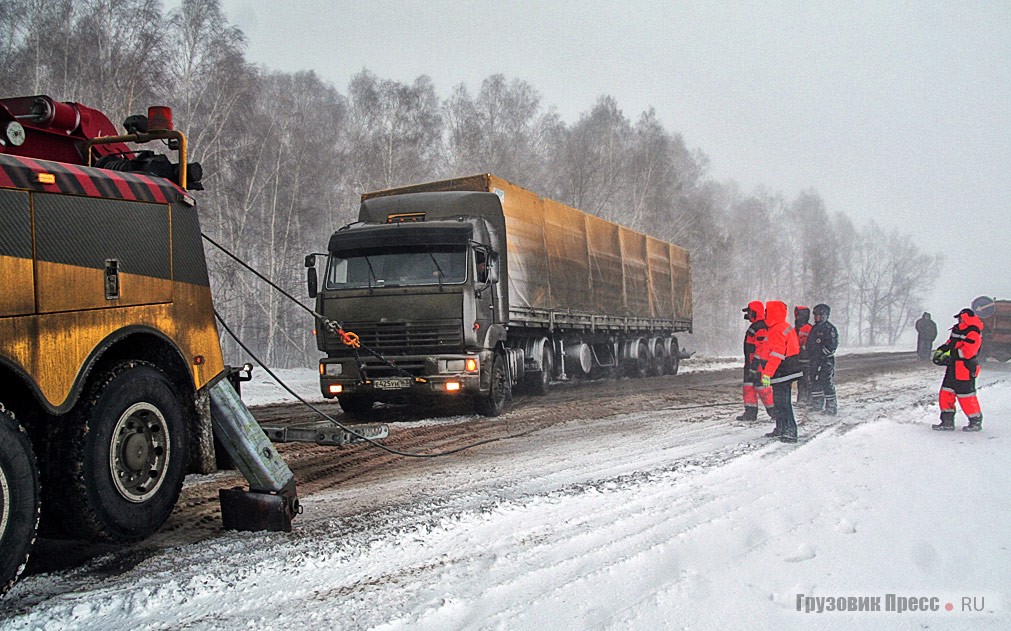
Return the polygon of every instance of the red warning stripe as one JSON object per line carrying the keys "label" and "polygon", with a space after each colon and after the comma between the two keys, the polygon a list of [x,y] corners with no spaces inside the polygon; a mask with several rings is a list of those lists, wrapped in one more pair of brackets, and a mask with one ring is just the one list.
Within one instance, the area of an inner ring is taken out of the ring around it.
{"label": "red warning stripe", "polygon": [[[175,183],[162,178],[141,174],[119,172],[64,163],[0,154],[0,187],[30,189],[48,192],[58,192],[93,197],[114,198],[162,203],[178,200],[185,193]],[[52,173],[57,179],[52,186],[38,182],[38,173]]]}

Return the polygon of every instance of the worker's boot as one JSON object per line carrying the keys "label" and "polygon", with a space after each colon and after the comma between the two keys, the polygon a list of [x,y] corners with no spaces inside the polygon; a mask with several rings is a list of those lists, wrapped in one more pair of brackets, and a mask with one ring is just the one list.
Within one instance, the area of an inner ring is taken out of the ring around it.
{"label": "worker's boot", "polygon": [[778,437],[782,435],[782,424],[778,417],[774,411],[770,411],[770,416],[772,416],[772,420],[775,421],[776,425],[774,429],[764,435],[765,437],[774,438]]}
{"label": "worker's boot", "polygon": [[745,406],[744,412],[740,415],[737,416],[735,420],[740,421],[753,421],[757,420],[757,407]]}
{"label": "worker's boot", "polygon": [[954,431],[955,428],[954,423],[954,418],[955,414],[953,411],[949,412],[941,412],[940,419],[941,423],[932,425],[932,429],[939,431]]}
{"label": "worker's boot", "polygon": [[831,416],[836,416],[838,413],[837,400],[835,395],[830,395],[825,397],[825,406],[824,413]]}
{"label": "worker's boot", "polygon": [[980,415],[969,419],[968,425],[964,426],[961,431],[972,432],[977,432],[982,430],[982,415]]}

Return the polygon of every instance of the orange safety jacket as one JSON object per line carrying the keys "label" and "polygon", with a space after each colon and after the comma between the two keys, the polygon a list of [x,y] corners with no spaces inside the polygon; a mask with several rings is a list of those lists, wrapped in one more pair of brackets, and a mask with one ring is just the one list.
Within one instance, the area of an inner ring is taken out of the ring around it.
{"label": "orange safety jacket", "polygon": [[948,340],[940,349],[950,351],[954,366],[954,375],[956,380],[964,381],[977,377],[981,368],[976,360],[981,344],[981,333],[983,326],[982,320],[971,311],[966,309],[958,313],[958,322],[952,329]]}
{"label": "orange safety jacket", "polygon": [[769,376],[772,383],[780,383],[792,381],[800,378],[802,374],[799,363],[799,355],[800,347],[798,338],[793,326],[785,320],[788,312],[786,304],[780,301],[769,301],[766,306],[767,341],[758,349],[757,354],[765,361],[760,370],[763,376]]}

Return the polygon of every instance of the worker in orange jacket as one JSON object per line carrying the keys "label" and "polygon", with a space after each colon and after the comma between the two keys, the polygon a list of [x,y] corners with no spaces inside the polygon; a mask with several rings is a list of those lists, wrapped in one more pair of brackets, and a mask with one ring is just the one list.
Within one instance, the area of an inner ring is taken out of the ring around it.
{"label": "worker in orange jacket", "polygon": [[746,308],[742,309],[745,319],[752,323],[745,333],[744,346],[743,391],[744,412],[735,419],[739,421],[757,421],[758,407],[758,401],[761,400],[771,419],[775,419],[774,399],[771,387],[763,387],[760,382],[760,376],[757,371],[755,353],[759,344],[764,342],[766,338],[765,307],[761,301],[751,301]]}
{"label": "worker in orange jacket", "polygon": [[962,431],[982,431],[982,412],[976,395],[975,380],[981,370],[977,358],[981,343],[982,322],[972,309],[965,308],[956,315],[957,323],[952,327],[949,339],[934,352],[933,360],[935,364],[947,366],[939,394],[940,418],[941,422],[932,426],[933,430],[946,431],[953,431],[956,399],[968,419],[968,425],[964,426]]}
{"label": "worker in orange jacket", "polygon": [[786,304],[780,301],[769,301],[766,305],[765,321],[768,327],[766,341],[755,351],[761,362],[760,372],[762,385],[772,387],[776,413],[776,428],[766,437],[777,437],[784,442],[793,443],[797,442],[797,428],[792,406],[792,383],[802,377],[799,362],[800,345],[795,329],[786,319],[788,312]]}

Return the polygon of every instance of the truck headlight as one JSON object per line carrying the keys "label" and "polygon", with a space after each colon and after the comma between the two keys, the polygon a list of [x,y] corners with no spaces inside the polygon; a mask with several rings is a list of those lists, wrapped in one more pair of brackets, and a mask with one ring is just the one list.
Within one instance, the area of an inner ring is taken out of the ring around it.
{"label": "truck headlight", "polygon": [[463,358],[457,359],[439,360],[439,373],[457,373],[464,372],[473,373],[478,372],[479,362],[477,358]]}
{"label": "truck headlight", "polygon": [[321,365],[322,368],[321,373],[327,376],[336,377],[342,375],[343,371],[343,365],[339,363],[326,363]]}

